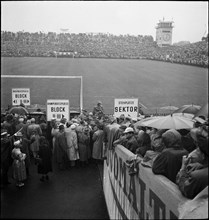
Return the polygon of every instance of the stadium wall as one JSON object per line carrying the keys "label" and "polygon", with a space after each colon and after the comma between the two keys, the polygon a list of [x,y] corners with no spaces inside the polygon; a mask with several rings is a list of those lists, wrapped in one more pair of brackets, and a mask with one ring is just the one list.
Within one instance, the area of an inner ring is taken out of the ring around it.
{"label": "stadium wall", "polygon": [[104,161],[103,188],[110,219],[178,219],[179,214],[178,209],[179,205],[191,200],[184,197],[179,190],[177,185],[173,183],[165,177],[161,175],[155,175],[150,168],[142,166],[139,162],[138,167],[138,172],[134,175],[129,175],[125,161],[135,157],[134,154],[119,144],[115,149],[107,152],[107,160]]}

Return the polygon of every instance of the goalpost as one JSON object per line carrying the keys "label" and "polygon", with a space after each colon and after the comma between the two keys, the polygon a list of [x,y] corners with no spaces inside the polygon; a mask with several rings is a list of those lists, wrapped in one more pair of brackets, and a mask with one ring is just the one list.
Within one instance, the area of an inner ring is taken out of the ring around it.
{"label": "goalpost", "polygon": [[1,78],[37,78],[54,79],[52,78],[57,79],[80,79],[80,112],[82,112],[83,108],[83,81],[82,76],[50,76],[34,75],[1,75]]}

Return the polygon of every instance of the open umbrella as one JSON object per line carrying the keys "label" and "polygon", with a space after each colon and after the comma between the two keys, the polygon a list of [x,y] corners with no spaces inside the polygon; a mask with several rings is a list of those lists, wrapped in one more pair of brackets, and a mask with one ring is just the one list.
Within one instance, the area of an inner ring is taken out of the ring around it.
{"label": "open umbrella", "polygon": [[197,105],[192,105],[194,104],[190,105],[184,105],[178,109],[173,112],[174,113],[185,113],[194,114],[194,115],[200,110],[201,106]]}
{"label": "open umbrella", "polygon": [[205,104],[205,105],[201,107],[199,111],[196,113],[194,117],[203,116],[205,116],[206,120],[208,117],[208,103]]}
{"label": "open umbrella", "polygon": [[161,117],[159,116],[152,116],[154,117],[149,117],[142,119],[141,120],[136,122],[134,125],[135,129],[137,126],[144,126],[143,123],[143,122],[153,119]]}
{"label": "open umbrella", "polygon": [[160,107],[161,110],[166,110],[170,111],[170,113],[178,109],[178,107],[169,105],[169,106]]}
{"label": "open umbrella", "polygon": [[194,115],[189,113],[173,113],[173,115],[175,115],[188,118],[191,119],[195,118],[194,117]]}
{"label": "open umbrella", "polygon": [[157,118],[153,118],[153,119],[142,122],[142,126],[153,127],[153,128],[162,129],[188,129],[193,128],[193,126],[194,122],[190,119],[185,117],[180,116],[171,114],[171,115],[164,116],[160,116]]}
{"label": "open umbrella", "polygon": [[9,111],[10,114],[15,114],[15,113],[19,115],[27,115],[28,113],[27,109],[21,106],[15,106],[9,109]]}

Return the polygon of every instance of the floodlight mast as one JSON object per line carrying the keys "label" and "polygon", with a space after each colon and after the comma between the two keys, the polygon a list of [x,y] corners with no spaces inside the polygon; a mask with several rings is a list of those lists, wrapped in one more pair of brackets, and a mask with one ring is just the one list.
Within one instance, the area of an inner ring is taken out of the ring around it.
{"label": "floodlight mast", "polygon": [[80,93],[80,112],[82,112],[83,108],[83,83],[82,76],[50,76],[34,75],[1,75],[1,78],[57,78],[61,79],[72,78],[79,78],[81,80]]}

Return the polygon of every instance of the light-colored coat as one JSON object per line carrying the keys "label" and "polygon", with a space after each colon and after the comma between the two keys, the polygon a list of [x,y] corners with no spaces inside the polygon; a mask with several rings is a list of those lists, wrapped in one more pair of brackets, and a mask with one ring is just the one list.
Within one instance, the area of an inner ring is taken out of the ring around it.
{"label": "light-colored coat", "polygon": [[93,147],[92,154],[92,158],[97,159],[102,159],[103,145],[104,134],[103,130],[98,130],[92,135],[94,136],[92,138],[94,142]]}
{"label": "light-colored coat", "polygon": [[65,134],[67,142],[67,155],[69,160],[72,161],[78,160],[79,158],[78,146],[77,135],[74,129],[73,131],[70,127],[65,129]]}

